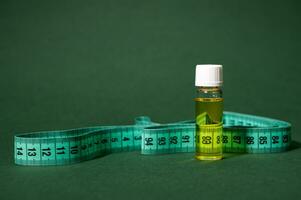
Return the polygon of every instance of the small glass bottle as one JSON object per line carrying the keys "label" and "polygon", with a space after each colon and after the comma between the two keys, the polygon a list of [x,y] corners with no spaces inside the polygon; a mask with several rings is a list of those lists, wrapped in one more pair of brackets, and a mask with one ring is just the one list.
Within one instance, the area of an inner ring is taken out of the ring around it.
{"label": "small glass bottle", "polygon": [[222,91],[221,87],[223,82],[222,69],[222,65],[217,65],[207,64],[205,65],[197,65],[196,68],[195,86],[197,87],[197,95],[195,99],[195,106],[196,128],[196,153],[195,157],[199,160],[219,160],[223,158],[222,151],[222,129],[223,104]]}

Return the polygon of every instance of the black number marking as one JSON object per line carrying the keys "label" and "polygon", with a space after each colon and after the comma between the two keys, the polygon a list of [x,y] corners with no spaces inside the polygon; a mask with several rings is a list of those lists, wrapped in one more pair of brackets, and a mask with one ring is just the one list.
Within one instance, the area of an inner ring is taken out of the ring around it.
{"label": "black number marking", "polygon": [[28,156],[36,156],[36,152],[28,152]]}
{"label": "black number marking", "polygon": [[55,149],[57,150],[55,151],[59,151],[61,152],[56,152],[56,154],[60,155],[61,154],[65,154],[65,150],[64,152],[65,148],[66,147],[60,147]]}
{"label": "black number marking", "polygon": [[130,140],[130,138],[126,137],[125,137],[121,140],[126,141]]}
{"label": "black number marking", "polygon": [[21,148],[16,148],[17,150],[17,155],[23,155],[22,151],[24,150]]}
{"label": "black number marking", "polygon": [[254,144],[254,137],[252,136],[248,137],[250,136],[246,137],[247,138],[247,142],[245,143],[249,144],[247,145]]}
{"label": "black number marking", "polygon": [[190,136],[188,135],[184,135],[186,136],[182,136],[182,143],[189,143]]}
{"label": "black number marking", "polygon": [[28,156],[36,156],[37,155],[35,151],[37,150],[34,148],[30,149],[27,150],[31,152],[28,152]]}
{"label": "black number marking", "polygon": [[51,152],[42,152],[42,156],[50,156],[51,154]]}
{"label": "black number marking", "polygon": [[153,145],[153,144],[152,141],[153,143],[153,138],[145,138],[145,145]]}
{"label": "black number marking", "polygon": [[282,137],[283,143],[288,143],[288,138],[289,140],[288,135],[283,135],[283,139]]}
{"label": "black number marking", "polygon": [[179,142],[177,141],[178,137],[176,136],[174,136],[170,138],[169,139],[170,144],[176,144]]}
{"label": "black number marking", "polygon": [[82,151],[83,150],[87,149],[87,145],[85,144],[81,146]]}
{"label": "black number marking", "polygon": [[158,144],[161,145],[165,145],[166,143],[166,138],[164,137],[159,137],[158,140]]}
{"label": "black number marking", "polygon": [[278,139],[279,141],[279,136],[272,136],[272,141],[273,139],[272,143],[275,144],[279,143]]}
{"label": "black number marking", "polygon": [[259,138],[259,143],[262,144],[267,144],[267,137],[266,136],[262,136],[260,137]]}
{"label": "black number marking", "polygon": [[217,144],[220,144],[221,140],[220,142],[220,136],[217,136]]}
{"label": "black number marking", "polygon": [[241,136],[233,136],[233,142],[239,144],[241,144]]}
{"label": "black number marking", "polygon": [[47,148],[42,149],[42,156],[50,156],[51,155],[51,151],[50,153],[51,149],[49,147]]}
{"label": "black number marking", "polygon": [[70,153],[73,154],[77,154],[78,152],[78,146],[75,146],[71,147],[71,149]]}
{"label": "black number marking", "polygon": [[202,144],[211,144],[212,143],[211,138],[212,140],[211,136],[203,136],[202,139]]}
{"label": "black number marking", "polygon": [[223,143],[228,143],[228,136],[223,136]]}

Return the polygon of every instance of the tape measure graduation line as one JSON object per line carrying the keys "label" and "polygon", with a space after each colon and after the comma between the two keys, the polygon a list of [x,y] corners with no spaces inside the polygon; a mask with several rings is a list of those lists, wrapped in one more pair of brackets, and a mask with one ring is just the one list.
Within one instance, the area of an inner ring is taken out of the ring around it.
{"label": "tape measure graduation line", "polygon": [[[75,163],[95,158],[114,152],[118,152],[140,150],[142,154],[155,154],[185,152],[195,152],[195,121],[184,121],[162,125],[153,122],[147,117],[138,117],[135,121],[135,125],[109,126],[101,126],[55,131],[47,131],[19,134],[14,136],[14,149],[15,163],[21,165],[63,165]],[[291,142],[291,125],[286,122],[263,117],[230,112],[224,112],[223,136],[222,140],[223,146],[225,152],[266,153],[286,151],[289,147]]]}

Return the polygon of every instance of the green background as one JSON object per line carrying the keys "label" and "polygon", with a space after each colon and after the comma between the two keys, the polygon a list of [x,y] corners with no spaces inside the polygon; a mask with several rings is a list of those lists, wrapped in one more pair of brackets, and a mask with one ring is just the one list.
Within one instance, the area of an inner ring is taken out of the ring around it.
{"label": "green background", "polygon": [[[213,0],[160,0],[144,1],[140,0],[30,1],[0,0],[0,192],[0,199],[107,199],[111,198],[168,199],[298,199],[301,194],[301,139],[300,67],[301,3],[296,0],[271,1]],[[267,116],[292,122],[294,146],[290,152],[268,155],[236,155],[217,162],[201,162],[194,160],[193,154],[184,154],[153,156],[140,156],[139,152],[117,153],[76,165],[57,167],[23,167],[13,165],[13,134],[19,132],[72,128],[102,124],[131,124],[134,116],[147,115],[157,122],[171,122],[194,118],[194,76],[195,64],[216,63],[224,65],[224,86],[225,110]]]}

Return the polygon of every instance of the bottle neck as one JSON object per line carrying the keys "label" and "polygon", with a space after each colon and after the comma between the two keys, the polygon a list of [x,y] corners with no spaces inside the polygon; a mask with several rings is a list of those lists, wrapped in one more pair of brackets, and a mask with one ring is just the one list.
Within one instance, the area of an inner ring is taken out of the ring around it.
{"label": "bottle neck", "polygon": [[197,87],[197,98],[222,98],[222,88],[220,87]]}

